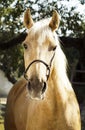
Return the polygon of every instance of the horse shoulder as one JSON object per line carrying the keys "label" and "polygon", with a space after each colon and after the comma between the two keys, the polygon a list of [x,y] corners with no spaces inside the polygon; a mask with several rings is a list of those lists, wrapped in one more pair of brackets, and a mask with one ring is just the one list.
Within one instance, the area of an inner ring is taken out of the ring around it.
{"label": "horse shoulder", "polygon": [[22,78],[18,81],[17,81],[11,89],[8,95],[7,100],[7,104],[9,104],[9,102],[14,101],[15,101],[16,97],[20,91],[22,89],[23,89],[26,83],[26,80],[23,78]]}
{"label": "horse shoulder", "polygon": [[6,109],[7,107],[6,112],[7,114],[9,111],[13,111],[14,107],[14,105],[19,95],[20,90],[22,90],[24,88],[25,84],[25,80],[23,78],[21,79],[15,83],[13,87],[11,89],[8,95],[7,100],[7,106]]}
{"label": "horse shoulder", "polygon": [[7,103],[5,117],[5,128],[8,130],[9,129],[10,130],[11,126],[13,129],[16,129],[15,122],[15,116],[14,118],[16,105],[17,100],[19,97],[19,96],[25,87],[26,81],[24,78],[21,78],[18,82],[17,81],[11,89],[8,95],[7,99]]}
{"label": "horse shoulder", "polygon": [[70,91],[72,92],[68,92],[67,104],[66,102],[65,107],[65,115],[67,119],[67,121],[70,127],[71,127],[75,130],[80,130],[81,128],[81,120],[80,122],[81,118],[80,115],[80,111],[76,96],[74,92],[75,91]]}

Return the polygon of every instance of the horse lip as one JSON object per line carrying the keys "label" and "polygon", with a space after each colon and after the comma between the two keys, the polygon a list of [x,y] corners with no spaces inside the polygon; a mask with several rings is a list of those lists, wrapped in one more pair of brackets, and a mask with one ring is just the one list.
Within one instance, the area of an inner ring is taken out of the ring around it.
{"label": "horse lip", "polygon": [[40,96],[33,97],[30,93],[29,96],[29,98],[32,100],[41,101],[39,100],[44,100],[44,94],[43,94]]}

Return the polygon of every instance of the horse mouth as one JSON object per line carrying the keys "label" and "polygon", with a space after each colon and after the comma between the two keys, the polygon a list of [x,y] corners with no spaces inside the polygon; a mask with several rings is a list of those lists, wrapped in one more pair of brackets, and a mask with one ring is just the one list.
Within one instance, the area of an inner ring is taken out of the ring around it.
{"label": "horse mouth", "polygon": [[44,96],[46,96],[44,94],[40,95],[36,95],[36,96],[29,94],[29,98],[32,100],[38,100],[36,101],[43,100],[44,100]]}
{"label": "horse mouth", "polygon": [[[35,84],[31,85],[33,83],[28,82],[26,86],[27,86],[28,93],[28,97],[33,100],[43,100],[44,98],[47,86],[47,84],[45,82],[36,84],[35,86]],[[36,88],[36,86],[37,86],[37,87]]]}

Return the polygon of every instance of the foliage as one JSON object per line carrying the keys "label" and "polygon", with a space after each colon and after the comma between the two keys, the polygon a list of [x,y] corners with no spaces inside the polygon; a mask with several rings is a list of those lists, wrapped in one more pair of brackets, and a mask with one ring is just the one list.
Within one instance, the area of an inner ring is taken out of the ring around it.
{"label": "foliage", "polygon": [[[79,12],[75,12],[74,14],[75,7],[71,7],[70,11],[68,12],[67,8],[65,6],[64,8],[62,4],[62,10],[60,10],[60,14],[64,14],[62,16],[63,21],[62,19],[61,24],[61,28],[60,26],[61,30],[61,33],[65,35],[63,36],[77,37],[84,37],[85,33],[85,21],[83,20],[82,20],[84,16],[85,18],[85,16],[79,14]],[[63,12],[63,8],[65,11],[66,12]]]}
{"label": "foliage", "polygon": [[[61,34],[65,35],[69,32],[66,31],[70,30],[72,32],[70,32],[73,37],[73,35],[76,36],[74,37],[82,35],[81,36],[85,35],[84,34],[85,28],[85,23],[84,18],[85,20],[85,16],[83,13],[82,15],[75,11],[76,9],[76,7],[74,6],[68,8],[67,6],[63,5],[63,3],[58,0],[57,1],[57,3],[55,0],[51,1],[51,0],[46,1],[46,0],[41,1],[37,0],[24,1],[16,0],[5,1],[1,0],[0,9],[0,15],[1,19],[0,20],[0,29],[3,31],[10,31],[10,30],[14,32],[15,33],[22,31],[23,27],[23,12],[28,8],[32,9],[31,10],[32,15],[35,20],[41,19],[46,17],[50,17],[52,15],[52,11],[55,9],[58,10],[58,11],[61,16],[61,25],[60,30],[61,28]],[[67,1],[69,0],[64,0]]]}
{"label": "foliage", "polygon": [[13,78],[14,76],[14,80],[12,82],[16,81],[18,78],[19,77],[23,74],[24,70],[23,55],[23,49],[19,44],[18,46],[11,48],[11,52],[10,49],[6,50],[7,51],[1,51],[0,54],[0,61],[1,65],[0,63],[0,68],[4,71],[7,76],[8,78],[10,73],[10,77]]}

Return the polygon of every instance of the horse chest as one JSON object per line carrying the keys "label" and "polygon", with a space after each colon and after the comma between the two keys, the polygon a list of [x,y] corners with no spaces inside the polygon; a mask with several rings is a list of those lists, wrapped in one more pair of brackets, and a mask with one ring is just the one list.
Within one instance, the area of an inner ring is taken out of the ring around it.
{"label": "horse chest", "polygon": [[42,104],[40,108],[40,106],[33,107],[33,104],[31,107],[30,105],[28,109],[27,122],[27,129],[25,130],[57,130],[57,115],[56,114],[58,113],[53,113],[55,112],[51,110],[53,109],[48,109],[48,107],[47,106],[43,106],[42,108]]}

